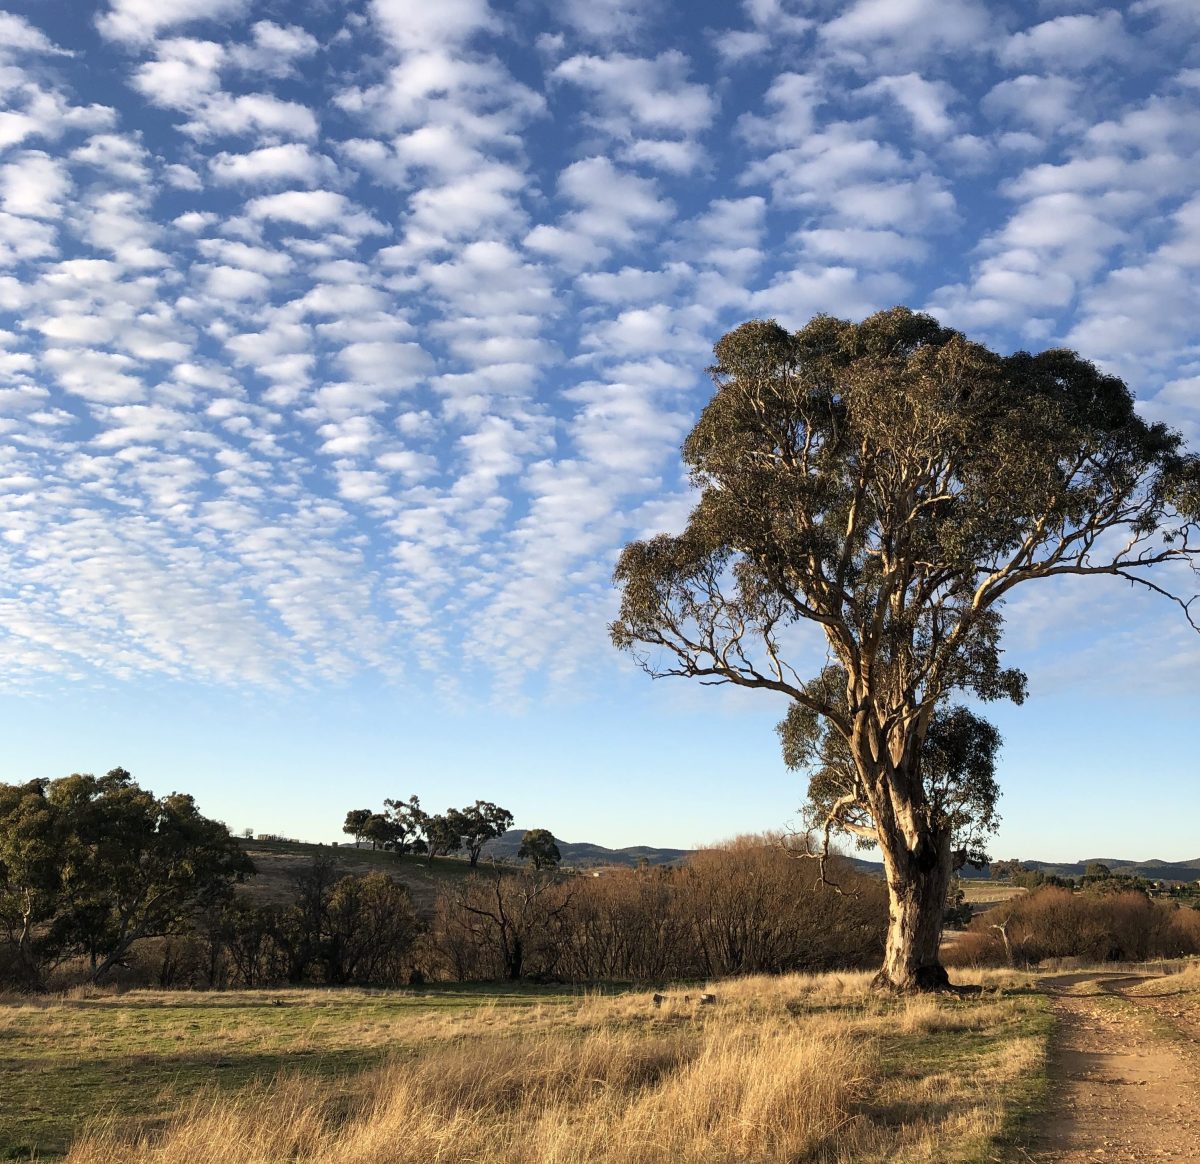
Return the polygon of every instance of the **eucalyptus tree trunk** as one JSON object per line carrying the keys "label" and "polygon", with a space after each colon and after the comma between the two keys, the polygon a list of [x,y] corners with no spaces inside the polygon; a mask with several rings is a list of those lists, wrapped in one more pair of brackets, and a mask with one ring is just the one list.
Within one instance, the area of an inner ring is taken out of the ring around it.
{"label": "eucalyptus tree trunk", "polygon": [[949,831],[939,832],[919,824],[893,822],[890,827],[877,828],[889,896],[889,920],[883,964],[874,981],[876,988],[900,992],[908,992],[945,989],[950,982],[939,955],[945,905],[952,869]]}

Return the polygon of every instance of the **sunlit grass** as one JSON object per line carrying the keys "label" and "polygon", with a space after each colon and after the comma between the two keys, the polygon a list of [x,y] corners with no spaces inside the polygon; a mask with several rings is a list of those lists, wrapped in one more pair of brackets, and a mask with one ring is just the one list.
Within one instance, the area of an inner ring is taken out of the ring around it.
{"label": "sunlit grass", "polygon": [[[131,1040],[130,1059],[154,1053],[146,1045],[173,1046],[179,1061],[205,1061],[220,1043],[223,1067],[191,1072],[186,1086],[142,1094],[142,1107],[96,1105],[68,1157],[70,1164],[275,1164],[387,1164],[484,1159],[501,1164],[776,1162],[985,1161],[1035,1097],[1031,1082],[1043,1077],[1047,1017],[1039,999],[1023,991],[1020,975],[984,972],[978,996],[892,999],[871,993],[868,974],[761,977],[666,989],[657,1007],[649,992],[415,996],[409,993],[294,991],[230,996],[144,994],[49,1004],[5,1020],[28,1037],[35,1016],[48,1043],[82,1036],[78,1015],[84,1004],[103,1017],[97,1049],[118,1079],[121,1039]],[[237,1071],[249,1059],[255,1071]]]}

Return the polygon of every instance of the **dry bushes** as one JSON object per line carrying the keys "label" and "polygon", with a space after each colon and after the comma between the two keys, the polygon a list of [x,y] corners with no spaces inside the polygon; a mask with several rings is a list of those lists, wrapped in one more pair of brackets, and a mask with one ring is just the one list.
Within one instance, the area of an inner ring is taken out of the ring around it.
{"label": "dry bushes", "polygon": [[886,921],[885,890],[882,881],[857,875],[846,865],[834,874],[849,892],[841,895],[820,882],[815,862],[795,858],[779,846],[760,839],[744,839],[722,848],[699,852],[684,867],[610,871],[596,878],[585,874],[553,882],[531,876],[477,878],[442,894],[430,938],[430,966],[439,975],[462,980],[528,976],[557,981],[650,981],[872,966],[881,958]]}
{"label": "dry bushes", "polygon": [[1054,958],[1079,958],[1089,962],[1130,961],[1178,957],[1200,953],[1200,912],[1172,902],[1155,901],[1138,892],[1105,894],[1077,893],[1058,887],[1046,887],[975,917],[968,931],[945,952],[947,965],[1002,965],[1009,961],[1023,966]]}

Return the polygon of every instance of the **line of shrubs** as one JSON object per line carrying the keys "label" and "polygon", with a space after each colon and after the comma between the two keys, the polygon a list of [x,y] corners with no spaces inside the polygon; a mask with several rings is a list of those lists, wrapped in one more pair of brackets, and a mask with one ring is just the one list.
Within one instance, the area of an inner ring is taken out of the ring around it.
{"label": "line of shrubs", "polygon": [[1200,955],[1200,911],[1169,900],[1152,900],[1143,892],[1129,891],[1076,893],[1064,887],[1046,886],[974,917],[966,931],[944,953],[944,961],[950,966],[1032,966],[1054,958],[1077,958],[1088,962],[1133,961]]}
{"label": "line of shrubs", "polygon": [[[821,883],[814,862],[794,859],[773,843],[750,839],[697,854],[680,868],[649,867],[567,875],[551,871],[498,869],[446,885],[429,917],[419,918],[407,888],[380,871],[344,877],[333,854],[322,854],[292,875],[290,902],[258,903],[247,890],[197,915],[187,932],[140,941],[110,979],[122,986],[207,989],[250,988],[295,984],[390,986],[422,981],[520,979],[563,982],[644,981],[874,966],[881,956],[886,926],[884,885],[844,867],[832,874],[842,892]],[[60,988],[87,976],[85,967],[63,964],[51,985]]]}

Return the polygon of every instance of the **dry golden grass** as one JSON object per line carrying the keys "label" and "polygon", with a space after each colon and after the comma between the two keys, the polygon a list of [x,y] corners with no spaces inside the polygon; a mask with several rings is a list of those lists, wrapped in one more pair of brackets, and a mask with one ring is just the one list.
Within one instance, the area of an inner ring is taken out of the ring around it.
{"label": "dry golden grass", "polygon": [[973,905],[987,905],[1003,903],[1028,892],[1024,887],[1016,886],[1010,884],[985,881],[964,880],[961,883],[966,901]]}
{"label": "dry golden grass", "polygon": [[1044,1031],[1036,1026],[1037,1002],[997,988],[1019,984],[1014,976],[983,976],[984,994],[970,999],[935,997],[894,1001],[870,994],[868,975],[845,974],[816,977],[751,978],[715,984],[716,1003],[702,1004],[696,988],[673,988],[656,1008],[649,994],[591,995],[520,1009],[484,1005],[469,1011],[416,1015],[393,1033],[407,1049],[376,1070],[326,1083],[285,1076],[233,1093],[201,1092],[161,1130],[139,1134],[117,1120],[93,1125],[68,1153],[68,1164],[276,1164],[403,1164],[487,1160],[496,1164],[699,1164],[983,1160],[1044,1058]]}

